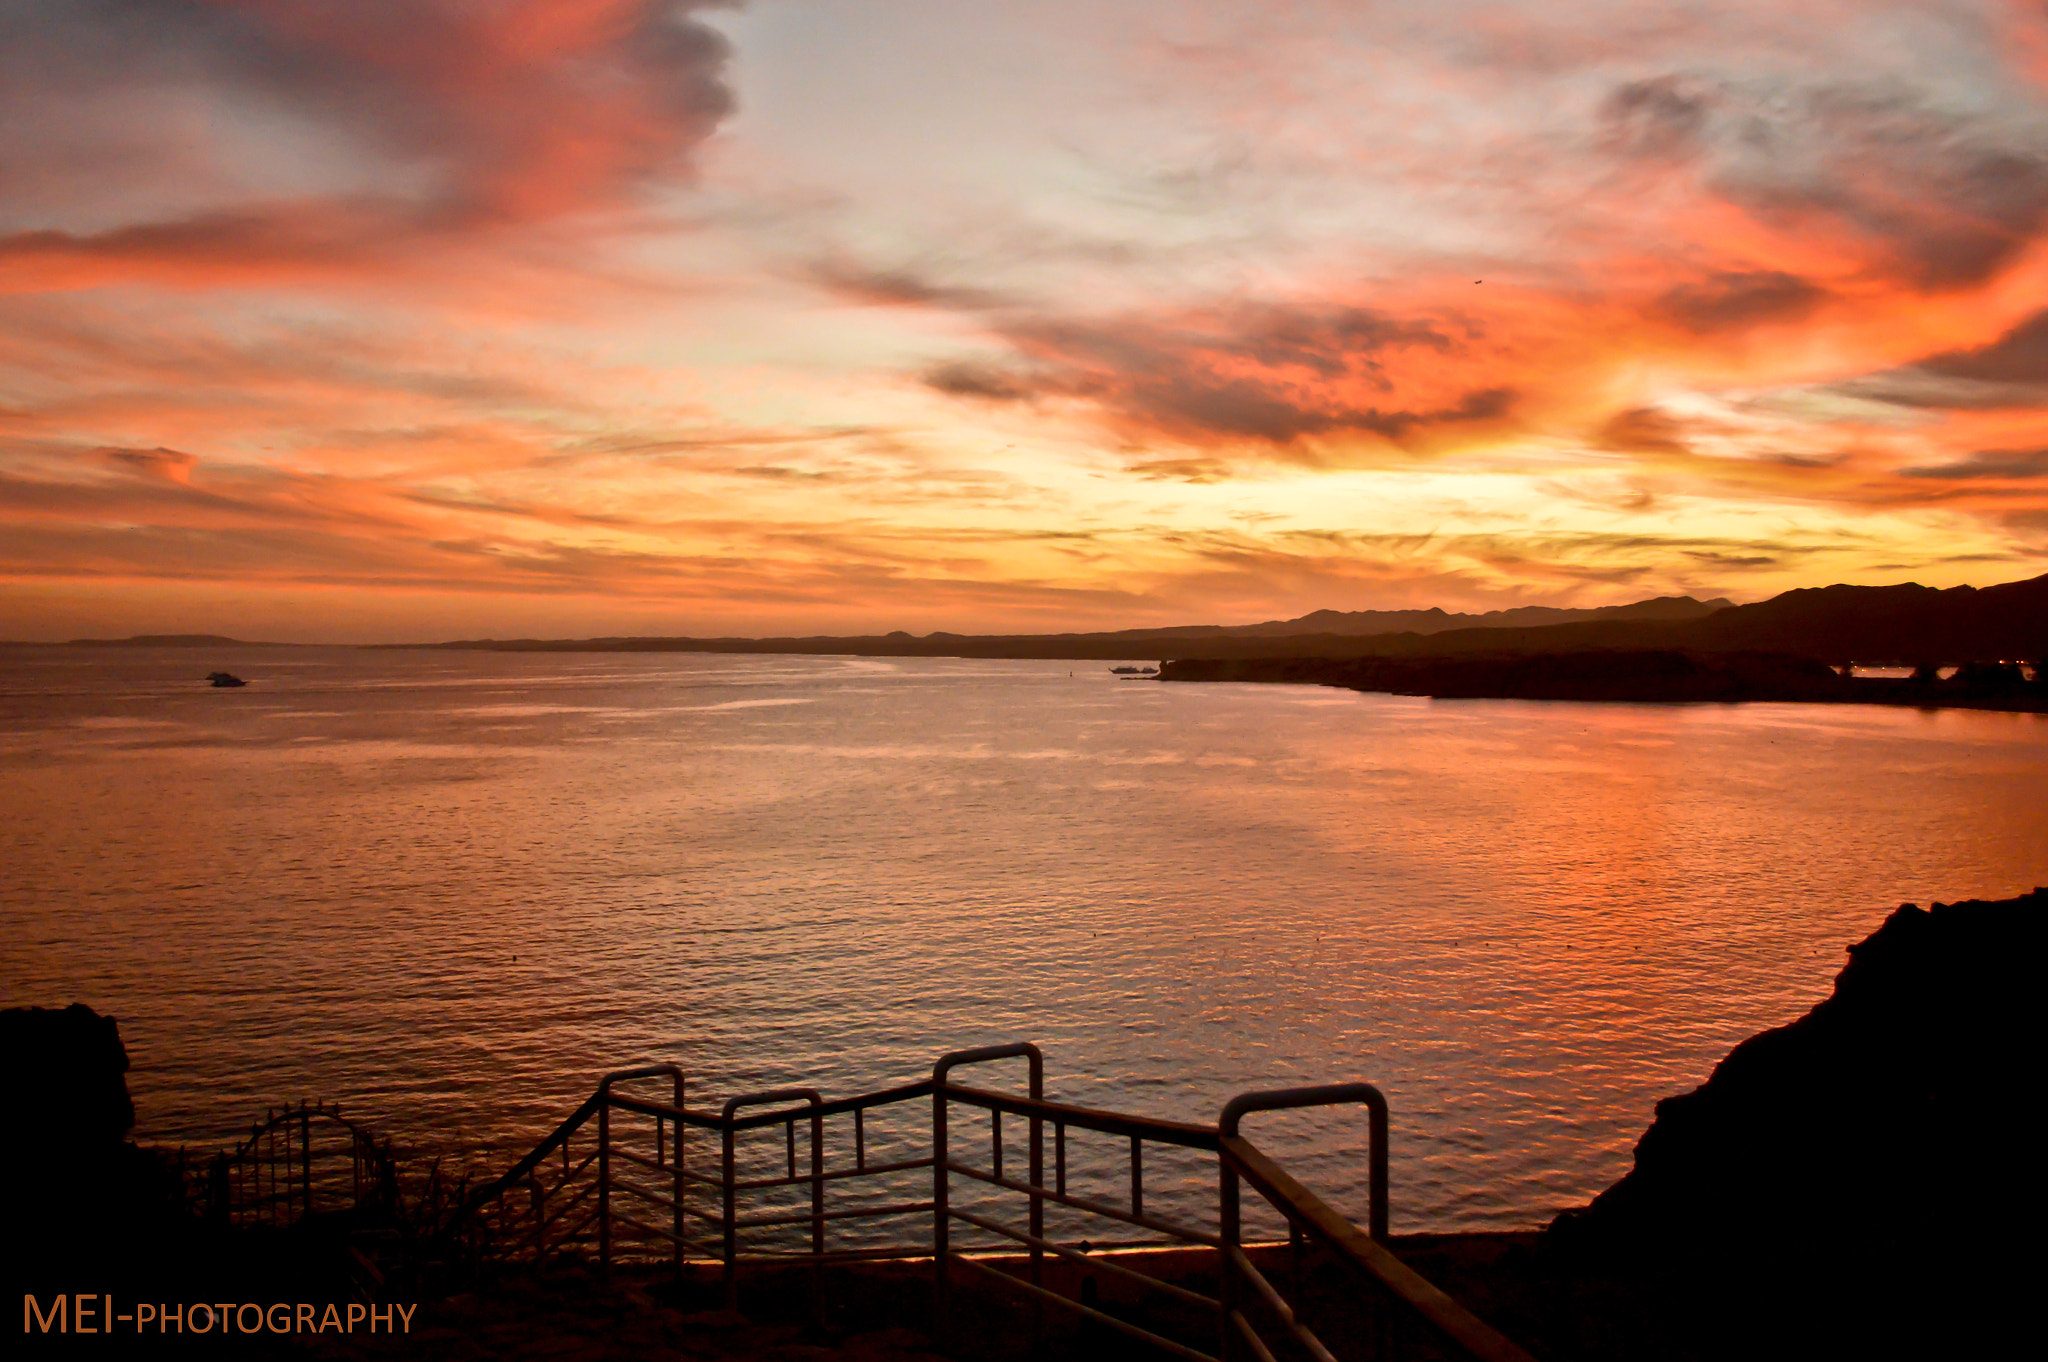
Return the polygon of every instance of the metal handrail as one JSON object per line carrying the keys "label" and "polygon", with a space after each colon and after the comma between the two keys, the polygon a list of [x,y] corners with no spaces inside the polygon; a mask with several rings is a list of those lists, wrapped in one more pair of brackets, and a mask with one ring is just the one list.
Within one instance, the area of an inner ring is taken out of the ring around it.
{"label": "metal handrail", "polygon": [[1533,1362],[1528,1353],[1483,1322],[1322,1201],[1240,1136],[1225,1138],[1223,1152],[1227,1163],[1293,1221],[1304,1225],[1338,1252],[1340,1259],[1390,1293],[1444,1341],[1477,1362]]}
{"label": "metal handrail", "polygon": [[[817,1107],[818,1114],[824,1118],[922,1098],[930,1094],[933,1086],[929,1080],[918,1081],[870,1093],[823,1101]],[[681,1121],[700,1129],[723,1130],[729,1122],[723,1115],[614,1093],[610,1100],[619,1109]],[[788,1117],[786,1113],[771,1112],[742,1117],[735,1116],[730,1122],[734,1129],[744,1130],[775,1125]]]}
{"label": "metal handrail", "polygon": [[1144,1117],[1039,1098],[1023,1098],[955,1084],[948,1087],[948,1099],[969,1105],[1107,1133],[1212,1152],[1217,1148],[1218,1128],[1163,1118]]}
{"label": "metal handrail", "polygon": [[[1230,1100],[1219,1117],[1220,1206],[1226,1257],[1225,1309],[1250,1333],[1240,1307],[1236,1282],[1247,1281],[1294,1337],[1317,1359],[1330,1359],[1326,1346],[1296,1318],[1293,1310],[1245,1254],[1240,1243],[1239,1180],[1246,1181],[1287,1218],[1291,1229],[1307,1230],[1334,1249],[1344,1263],[1388,1293],[1438,1337],[1475,1362],[1533,1362],[1527,1353],[1416,1273],[1383,1246],[1387,1235],[1387,1166],[1388,1110],[1385,1098],[1372,1084],[1351,1083],[1249,1093]],[[1362,1103],[1369,1111],[1369,1234],[1364,1232],[1294,1179],[1240,1134],[1241,1118],[1254,1112],[1335,1105]]]}
{"label": "metal handrail", "polygon": [[1215,1131],[1220,1140],[1239,1136],[1242,1117],[1256,1112],[1297,1109],[1357,1103],[1367,1106],[1369,1117],[1368,1183],[1369,1233],[1374,1240],[1384,1241],[1388,1234],[1388,1148],[1389,1110],[1385,1096],[1370,1083],[1355,1082],[1252,1092],[1233,1097],[1223,1108]]}
{"label": "metal handrail", "polygon": [[[1528,1362],[1527,1355],[1387,1251],[1388,1114],[1385,1097],[1370,1084],[1354,1083],[1243,1094],[1225,1105],[1215,1126],[1134,1115],[1045,1099],[1043,1055],[1035,1045],[1014,1043],[941,1055],[927,1080],[829,1101],[813,1088],[781,1088],[735,1096],[713,1110],[685,1106],[683,1072],[674,1065],[643,1066],[606,1075],[593,1096],[506,1174],[478,1189],[464,1205],[473,1212],[530,1175],[559,1147],[564,1159],[560,1180],[533,1178],[534,1228],[525,1241],[543,1254],[581,1239],[594,1221],[599,1267],[613,1265],[613,1224],[672,1254],[679,1271],[687,1255],[718,1259],[727,1305],[737,1304],[737,1273],[743,1263],[931,1257],[934,1263],[934,1320],[941,1340],[946,1336],[955,1266],[985,1275],[1028,1298],[1036,1335],[1048,1303],[1189,1359],[1274,1358],[1252,1317],[1273,1321],[1310,1358],[1335,1362],[1327,1346],[1298,1318],[1298,1306],[1266,1277],[1242,1243],[1239,1187],[1246,1183],[1285,1218],[1297,1247],[1308,1234],[1467,1362]],[[1292,1178],[1240,1132],[1252,1113],[1341,1104],[1364,1105],[1369,1123],[1367,1229],[1355,1226]],[[1219,1290],[1215,1298],[1099,1258],[1046,1236],[1047,1204],[1136,1227],[1171,1243],[1214,1252]],[[1213,1354],[1046,1289],[1043,1263],[1049,1253],[1212,1316],[1217,1340]],[[1148,1142],[1217,1156],[1217,1232],[1146,1210],[1143,1148]],[[1129,1208],[1068,1190],[1066,1136],[1069,1127],[1129,1140]],[[867,1159],[865,1116],[876,1109],[928,1097],[932,1099],[930,1157]],[[930,1213],[930,1243],[826,1250],[826,1225],[864,1222]],[[781,1126],[787,1160],[777,1176],[738,1177],[736,1142],[740,1134]],[[1026,1199],[1028,1226],[952,1204],[949,1182],[955,1176]],[[955,1103],[990,1113],[989,1164],[975,1167],[950,1146],[949,1113]],[[954,1221],[1028,1253],[1028,1273],[1000,1269],[953,1246]],[[959,1068],[1021,1058],[1029,1063],[1028,1092],[1001,1092],[954,1081]],[[739,1231],[810,1226],[808,1251],[783,1251],[771,1240],[742,1255]],[[686,1132],[718,1131],[722,1146],[715,1173],[685,1169]],[[832,1117],[850,1117],[854,1136],[851,1162],[827,1168],[823,1124]],[[613,1115],[630,1113],[654,1121],[652,1156],[620,1143]],[[1005,1172],[1005,1116],[1027,1123],[1028,1171]],[[614,1090],[616,1085],[664,1075],[675,1085],[672,1104]],[[808,1206],[773,1201],[742,1215],[741,1195],[809,1187]],[[902,1198],[903,1177],[930,1166],[933,1193],[928,1201]],[[567,1142],[595,1118],[598,1145],[571,1168]],[[671,1209],[670,1228],[622,1211],[612,1192],[636,1204]],[[826,1187],[853,1189],[872,1177],[882,1199],[854,1196],[826,1209]],[[690,1186],[718,1187],[717,1213],[684,1204]],[[573,1229],[551,1237],[547,1231],[594,1194],[596,1205]],[[809,1124],[809,1156],[799,1169],[797,1125]],[[1046,1168],[1045,1126],[1052,1125],[1055,1167]],[[717,1230],[714,1240],[686,1227],[691,1221]],[[547,1201],[566,1192],[566,1204],[548,1208]]]}
{"label": "metal handrail", "polygon": [[[953,1094],[948,1077],[954,1068],[1022,1057],[1028,1061],[1029,1097],[1034,1104],[1043,1101],[1043,1054],[1035,1044],[1023,1042],[955,1051],[939,1057],[932,1070],[932,1106],[934,1310],[935,1332],[942,1341],[950,1332],[950,1175],[954,1168],[948,1149],[948,1103]],[[1030,1184],[1035,1189],[1043,1180],[1043,1121],[1035,1115],[1030,1120],[1029,1150]],[[1029,1195],[1029,1234],[1043,1237],[1043,1197],[1034,1190]],[[1030,1286],[1043,1291],[1043,1250],[1030,1248]],[[995,1176],[1001,1177],[1001,1136],[999,1115],[993,1127],[993,1164]],[[1035,1340],[1042,1332],[1042,1313],[1034,1304],[1032,1328]]]}
{"label": "metal handrail", "polygon": [[743,1108],[798,1100],[807,1104],[807,1108],[774,1113],[789,1131],[788,1158],[789,1181],[798,1180],[795,1168],[795,1121],[798,1114],[808,1114],[810,1121],[810,1160],[812,1255],[823,1253],[822,1118],[818,1111],[824,1100],[815,1089],[790,1087],[734,1096],[725,1103],[721,1112],[723,1193],[722,1274],[727,1308],[737,1307],[738,1230],[736,1160],[737,1112]]}

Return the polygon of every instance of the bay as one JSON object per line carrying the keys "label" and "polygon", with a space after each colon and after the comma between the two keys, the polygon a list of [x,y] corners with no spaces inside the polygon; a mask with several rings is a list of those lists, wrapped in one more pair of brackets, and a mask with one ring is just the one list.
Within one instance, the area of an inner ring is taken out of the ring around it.
{"label": "bay", "polygon": [[[1091,1104],[1206,1121],[1244,1089],[1366,1078],[1392,1101],[1394,1227],[1453,1231],[1534,1225],[1619,1177],[1656,1100],[1694,1086],[1732,1045],[1824,998],[1844,952],[1901,901],[2007,896],[2048,881],[2048,724],[2039,716],[1831,707],[1442,702],[1313,688],[1121,682],[1103,664],[691,655],[25,648],[0,650],[0,1004],[88,1004],[120,1018],[144,1140],[212,1149],[272,1103],[322,1097],[411,1142],[459,1149],[486,1164],[516,1154],[587,1095],[602,1072],[641,1060],[679,1061],[702,1098],[801,1081],[835,1095],[922,1077],[942,1050],[1026,1038],[1045,1047],[1052,1095]],[[1258,1136],[1343,1208],[1362,1212],[1362,1121],[1351,1112],[1262,1117]],[[248,677],[241,691],[206,687],[216,667]]]}

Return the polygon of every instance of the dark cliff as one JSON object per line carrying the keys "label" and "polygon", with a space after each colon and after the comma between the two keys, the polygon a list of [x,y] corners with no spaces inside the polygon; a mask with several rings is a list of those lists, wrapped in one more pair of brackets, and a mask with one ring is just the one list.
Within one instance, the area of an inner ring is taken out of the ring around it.
{"label": "dark cliff", "polygon": [[7,1288],[46,1292],[106,1289],[110,1283],[165,1279],[174,1273],[185,1220],[181,1180],[159,1157],[126,1141],[136,1116],[124,1079],[130,1064],[114,1020],[78,1003],[63,1009],[22,1008],[0,1011],[0,1154],[16,1179],[6,1198],[7,1224],[0,1266]]}
{"label": "dark cliff", "polygon": [[2038,972],[2048,938],[2048,889],[2011,900],[1901,908],[1853,948],[1831,996],[1794,1023],[1755,1036],[1731,1051],[1699,1089],[1663,1101],[1636,1148],[1633,1170],[1585,1208],[1559,1217],[1549,1236],[1559,1252],[1673,1270],[1704,1312],[1785,1346],[1749,1348],[1814,1356],[1971,1355],[1972,1345],[2016,1320],[2041,1207],[2035,1086],[2047,1048]]}

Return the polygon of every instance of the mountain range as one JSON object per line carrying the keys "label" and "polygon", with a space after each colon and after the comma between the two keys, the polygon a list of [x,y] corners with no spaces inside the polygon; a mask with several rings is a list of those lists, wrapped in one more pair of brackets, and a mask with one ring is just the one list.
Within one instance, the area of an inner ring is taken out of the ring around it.
{"label": "mountain range", "polygon": [[1318,611],[1293,620],[1234,626],[1193,626],[1086,633],[1018,635],[907,634],[765,638],[618,637],[575,640],[472,640],[430,646],[501,651],[668,651],[1113,660],[1296,657],[1453,656],[1462,654],[1572,652],[1609,649],[1679,648],[1708,652],[1771,652],[1829,662],[1918,665],[2038,657],[2048,650],[2048,576],[1990,587],[1836,586],[1795,590],[1748,606],[1671,596],[1586,611],[1531,607],[1464,615],[1427,611]]}
{"label": "mountain range", "polygon": [[[658,636],[569,639],[476,639],[426,645],[379,645],[495,651],[649,651],[1114,660],[1309,657],[1437,657],[1667,648],[1713,653],[1770,652],[1842,665],[1953,665],[1967,662],[2041,658],[2048,653],[2048,575],[1989,587],[1931,588],[1911,583],[1878,587],[1841,585],[1795,590],[1751,605],[1673,595],[1597,609],[1522,607],[1471,614],[1429,610],[1355,611],[1318,610],[1294,619],[1239,625],[1204,625],[1063,634],[969,635],[950,633],[750,638]],[[153,635],[122,639],[73,639],[75,646],[225,647],[239,641],[215,635]]]}

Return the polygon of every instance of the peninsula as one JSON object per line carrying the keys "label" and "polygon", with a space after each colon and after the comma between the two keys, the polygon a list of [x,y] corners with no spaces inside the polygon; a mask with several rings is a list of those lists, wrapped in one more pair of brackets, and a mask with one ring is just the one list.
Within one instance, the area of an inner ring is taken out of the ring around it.
{"label": "peninsula", "polygon": [[[1842,586],[1790,592],[1770,600],[1680,621],[1585,621],[1535,628],[1392,635],[1218,657],[1185,655],[1162,663],[1160,680],[1288,682],[1430,697],[1629,701],[1795,701],[2048,712],[2048,576],[1979,590],[1967,587],[1937,590],[1911,584],[1877,588]],[[1858,674],[1873,667],[1907,674]]]}

